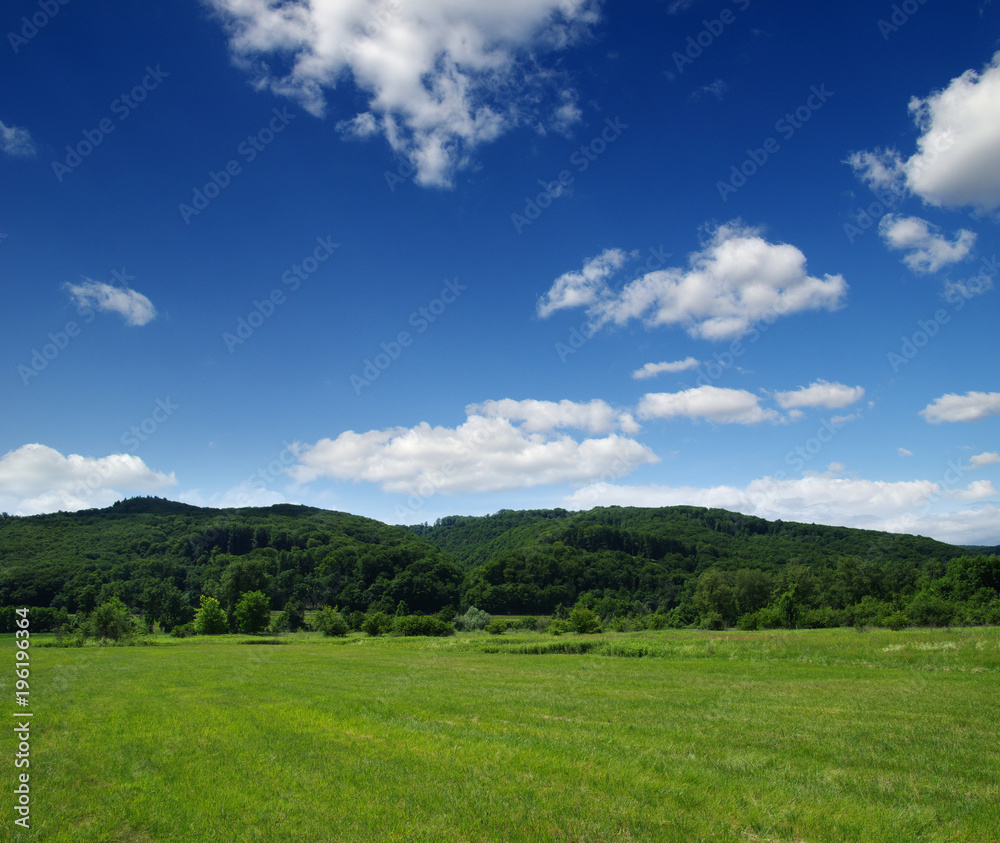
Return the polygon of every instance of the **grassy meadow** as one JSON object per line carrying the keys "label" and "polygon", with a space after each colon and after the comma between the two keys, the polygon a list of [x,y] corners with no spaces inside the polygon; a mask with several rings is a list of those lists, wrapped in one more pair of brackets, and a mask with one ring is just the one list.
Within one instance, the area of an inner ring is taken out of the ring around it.
{"label": "grassy meadow", "polygon": [[[33,636],[31,652],[31,831],[13,826],[13,734],[4,736],[4,841],[554,841],[976,841],[1000,840],[1000,629],[866,631],[838,629],[742,633],[671,631],[590,636],[474,633],[439,639],[349,637],[328,640],[309,632],[250,642],[243,636],[183,639],[156,636],[156,646],[49,648],[49,636]],[[4,697],[14,709],[13,668],[0,675]]]}

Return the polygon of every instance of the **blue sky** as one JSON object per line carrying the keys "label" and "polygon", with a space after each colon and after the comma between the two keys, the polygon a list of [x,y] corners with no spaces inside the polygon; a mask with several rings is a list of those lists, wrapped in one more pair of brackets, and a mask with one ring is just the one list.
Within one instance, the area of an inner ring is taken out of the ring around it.
{"label": "blue sky", "polygon": [[210,507],[299,502],[404,524],[510,508],[697,504],[776,518],[919,533],[958,543],[1000,543],[1000,387],[996,368],[1000,186],[1000,7],[989,2],[795,5],[741,0],[614,3],[586,0],[269,3],[258,0],[129,4],[15,0],[4,7],[0,109],[0,270],[4,294],[0,509],[21,514],[104,506],[124,496],[151,493]]}

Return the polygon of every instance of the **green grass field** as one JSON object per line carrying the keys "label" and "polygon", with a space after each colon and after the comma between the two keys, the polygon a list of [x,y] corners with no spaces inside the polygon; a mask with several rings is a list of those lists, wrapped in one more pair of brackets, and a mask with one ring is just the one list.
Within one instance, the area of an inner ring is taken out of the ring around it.
{"label": "green grass field", "polygon": [[[827,630],[763,633],[669,631],[587,637],[473,634],[441,639],[324,639],[309,633],[282,637],[280,645],[242,643],[244,638],[157,639],[159,647],[45,648],[46,636],[34,636],[31,652],[31,832],[13,826],[14,738],[9,729],[3,741],[4,824],[0,839],[52,841],[622,841],[991,841],[1000,839],[1000,630],[994,629],[884,631]],[[14,710],[13,657],[0,679],[10,710]],[[11,655],[14,636],[2,636]]]}

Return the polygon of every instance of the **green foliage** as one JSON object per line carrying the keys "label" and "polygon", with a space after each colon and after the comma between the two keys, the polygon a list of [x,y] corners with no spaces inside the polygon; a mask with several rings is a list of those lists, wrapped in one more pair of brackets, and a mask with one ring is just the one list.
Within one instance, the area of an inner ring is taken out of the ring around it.
{"label": "green foliage", "polygon": [[270,622],[270,601],[262,591],[252,591],[244,594],[235,607],[234,614],[238,630],[245,634],[256,634],[267,629]]}
{"label": "green foliage", "polygon": [[201,606],[196,614],[194,621],[194,630],[201,635],[215,635],[227,633],[229,629],[228,620],[217,599],[203,595],[201,599]]}
{"label": "green foliage", "polygon": [[479,609],[474,606],[470,606],[464,614],[459,616],[454,619],[454,626],[457,631],[471,631],[485,629],[492,619],[492,617],[489,613]]}
{"label": "green foliage", "polygon": [[342,637],[347,635],[349,631],[348,625],[339,610],[333,607],[327,606],[320,610],[315,617],[313,623],[316,630],[320,631],[326,636],[338,636]]}
{"label": "green foliage", "polygon": [[386,633],[392,628],[393,618],[384,612],[380,611],[376,611],[366,616],[361,627],[363,631],[372,637],[376,637]]}
{"label": "green foliage", "polygon": [[305,613],[304,608],[301,601],[291,599],[286,604],[283,610],[274,620],[271,624],[270,629],[271,633],[290,632],[294,632],[306,628]]}
{"label": "green foliage", "polygon": [[392,621],[392,632],[397,635],[406,636],[447,636],[453,634],[454,628],[433,616],[422,616],[414,615],[402,616],[396,615]]}
{"label": "green foliage", "polygon": [[599,617],[590,609],[578,606],[571,611],[567,624],[568,629],[574,632],[582,634],[597,633],[603,631]]}
{"label": "green foliage", "polygon": [[500,635],[507,631],[512,625],[506,620],[498,618],[493,618],[484,627],[485,631],[492,635]]}
{"label": "green foliage", "polygon": [[119,641],[132,638],[138,630],[138,626],[129,609],[116,597],[98,606],[88,617],[84,627],[87,635],[104,641]]}

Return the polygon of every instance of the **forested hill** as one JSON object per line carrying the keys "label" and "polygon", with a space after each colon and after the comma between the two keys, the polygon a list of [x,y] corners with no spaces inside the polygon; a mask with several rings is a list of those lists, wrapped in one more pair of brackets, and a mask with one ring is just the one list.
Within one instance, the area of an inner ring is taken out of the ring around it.
{"label": "forested hill", "polygon": [[430,613],[473,606],[495,614],[550,614],[581,603],[606,619],[655,616],[666,625],[837,625],[892,618],[935,623],[1000,622],[1000,559],[922,537],[759,519],[722,510],[683,506],[656,509],[609,507],[574,513],[562,510],[501,511],[485,517],[456,516],[406,528],[348,514],[295,505],[220,510],[201,508],[154,498],[133,498],[101,510],[0,518],[0,607],[29,605],[59,616],[91,611],[113,597],[165,629],[191,619],[203,596],[216,598],[229,613],[244,593],[262,590],[274,608],[332,605],[353,616],[373,611]]}

